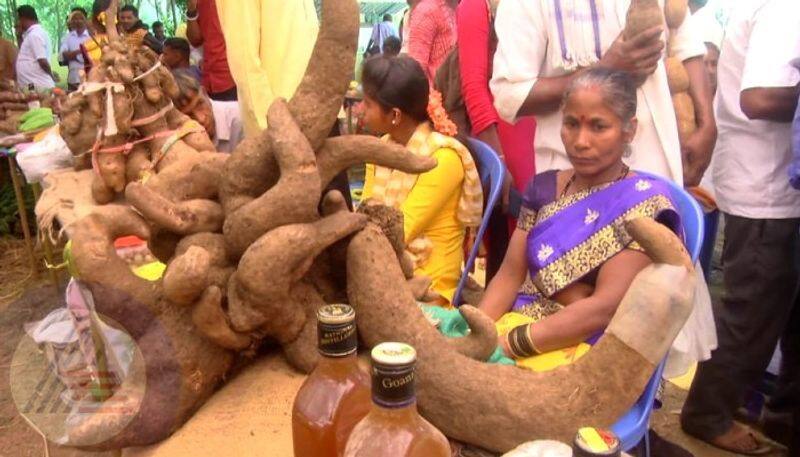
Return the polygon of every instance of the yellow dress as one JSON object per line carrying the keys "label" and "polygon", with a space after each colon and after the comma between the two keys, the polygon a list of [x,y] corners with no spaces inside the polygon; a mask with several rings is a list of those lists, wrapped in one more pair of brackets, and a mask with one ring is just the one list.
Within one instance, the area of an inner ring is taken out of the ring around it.
{"label": "yellow dress", "polygon": [[279,97],[288,99],[292,97],[303,76],[316,40],[319,25],[313,0],[216,0],[221,25],[225,36],[229,68],[237,85],[240,106],[246,135],[253,135],[266,128],[266,113],[274,98]]}
{"label": "yellow dress", "polygon": [[[434,169],[419,175],[415,184],[401,207],[404,217],[405,240],[407,244],[419,236],[424,235],[431,241],[433,248],[427,261],[415,270],[415,274],[427,276],[432,279],[432,289],[451,303],[460,276],[463,259],[462,248],[466,231],[464,225],[459,222],[457,213],[465,172],[460,156],[452,149],[442,148],[435,151],[432,155],[438,163]],[[375,170],[373,165],[367,164],[363,197],[364,201],[371,197]]]}

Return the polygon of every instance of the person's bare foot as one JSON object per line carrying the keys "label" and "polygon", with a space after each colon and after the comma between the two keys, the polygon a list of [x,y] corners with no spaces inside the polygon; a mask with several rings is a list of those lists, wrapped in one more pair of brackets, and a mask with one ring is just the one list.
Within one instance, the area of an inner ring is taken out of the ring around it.
{"label": "person's bare foot", "polygon": [[708,441],[708,443],[727,451],[748,455],[765,455],[773,450],[772,446],[767,443],[750,428],[738,422],[734,422],[728,431]]}

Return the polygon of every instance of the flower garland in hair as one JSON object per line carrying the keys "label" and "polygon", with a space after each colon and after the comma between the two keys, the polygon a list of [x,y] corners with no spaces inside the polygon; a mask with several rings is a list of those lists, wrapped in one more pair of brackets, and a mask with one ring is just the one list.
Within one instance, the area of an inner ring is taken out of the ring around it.
{"label": "flower garland in hair", "polygon": [[443,97],[441,93],[435,89],[431,89],[429,96],[429,102],[427,107],[427,111],[435,130],[442,134],[453,137],[458,134],[458,129],[456,125],[449,117],[443,105]]}

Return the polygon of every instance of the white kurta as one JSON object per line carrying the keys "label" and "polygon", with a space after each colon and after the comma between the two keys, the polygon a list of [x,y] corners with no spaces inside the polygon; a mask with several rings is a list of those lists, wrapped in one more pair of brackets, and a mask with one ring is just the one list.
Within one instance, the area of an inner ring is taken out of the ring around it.
{"label": "white kurta", "polygon": [[[499,41],[494,60],[494,73],[490,85],[495,98],[495,105],[501,117],[510,122],[514,121],[522,104],[539,78],[561,76],[570,71],[554,67],[552,55],[562,51],[552,4],[555,0],[503,0],[499,5],[495,26]],[[632,168],[657,174],[682,184],[682,162],[676,121],[668,86],[665,65],[660,61],[657,69],[638,90],[638,129],[631,146],[632,154],[625,160]],[[560,135],[562,119],[561,109],[551,113],[537,116],[537,127],[534,141],[537,171],[571,168]],[[596,0],[600,49],[603,54],[623,30],[630,0]],[[696,29],[687,11],[687,16],[673,38],[673,52],[681,60],[704,55],[705,49],[701,35]],[[593,35],[591,18],[580,18],[575,22],[584,29],[577,32],[586,35]]]}
{"label": "white kurta", "polygon": [[800,72],[791,62],[800,57],[800,2],[796,0],[749,0],[737,4],[726,27],[718,69],[718,90],[715,102],[715,111],[719,132],[714,154],[713,178],[716,189],[716,198],[720,209],[726,213],[753,219],[779,219],[800,217],[800,192],[790,186],[787,171],[792,158],[790,123],[748,119],[740,108],[740,92],[746,89],[756,88],[792,87],[800,83]]}

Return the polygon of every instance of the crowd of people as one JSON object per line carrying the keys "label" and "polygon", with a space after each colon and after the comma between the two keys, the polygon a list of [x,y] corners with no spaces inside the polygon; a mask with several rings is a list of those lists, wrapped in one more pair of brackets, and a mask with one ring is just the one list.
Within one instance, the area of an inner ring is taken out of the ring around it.
{"label": "crowd of people", "polygon": [[[777,383],[765,407],[761,425],[768,436],[786,445],[798,438],[800,322],[799,283],[800,192],[789,183],[799,175],[792,154],[792,120],[797,109],[800,60],[800,4],[790,0],[752,0],[736,2],[719,40],[710,37],[692,15],[704,4],[693,0],[679,28],[654,27],[632,36],[623,36],[629,0],[576,2],[505,0],[410,0],[401,25],[402,56],[373,56],[365,65],[363,78],[367,128],[416,152],[438,158],[438,167],[412,181],[393,170],[368,169],[365,194],[403,209],[407,239],[419,272],[432,278],[435,304],[449,303],[463,256],[458,248],[471,225],[469,198],[474,162],[460,154],[461,148],[435,137],[438,130],[460,139],[469,136],[483,140],[498,153],[508,167],[503,210],[517,225],[493,224],[489,243],[488,286],[479,307],[498,322],[504,355],[531,369],[552,368],[542,355],[586,349],[606,326],[634,276],[650,262],[619,223],[629,217],[650,217],[683,234],[679,214],[661,178],[692,189],[701,184],[710,188],[724,217],[723,295],[712,311],[716,331],[697,355],[700,363],[680,420],[685,432],[718,447],[745,454],[769,453],[770,445],[744,421],[748,394],[757,390],[779,341],[783,356]],[[664,59],[667,54],[680,60],[686,70],[695,124],[690,134],[679,130]],[[440,96],[450,118],[458,125],[458,135],[421,107],[418,99],[438,101]],[[391,28],[386,19],[374,28],[372,45]]]}
{"label": "crowd of people", "polygon": [[[471,231],[483,219],[483,189],[467,137],[479,138],[498,154],[506,166],[502,204],[491,221],[488,241],[487,287],[478,307],[496,321],[501,334],[495,360],[541,371],[569,362],[586,352],[606,327],[635,276],[651,262],[627,232],[624,221],[632,217],[653,218],[682,237],[685,229],[667,182],[693,189],[710,181],[718,209],[724,214],[723,295],[712,311],[716,335],[692,335],[699,366],[680,419],[686,432],[715,446],[744,454],[769,453],[770,445],[740,418],[747,394],[757,387],[780,340],[782,363],[775,390],[767,403],[763,430],[774,439],[795,447],[800,436],[800,306],[797,301],[800,271],[800,113],[797,109],[800,83],[800,4],[795,0],[741,0],[735,3],[720,40],[707,38],[693,15],[704,2],[691,0],[679,27],[655,26],[627,37],[624,33],[629,0],[563,2],[556,0],[410,0],[398,28],[389,14],[374,26],[366,47],[362,78],[365,126],[386,141],[404,145],[414,153],[438,159],[435,169],[416,176],[368,164],[363,198],[403,210],[407,252],[417,275],[431,280],[422,302],[446,311],[453,301]],[[148,46],[196,94],[202,88],[213,101],[237,101],[245,84],[241,63],[232,73],[223,25],[215,0],[188,0],[186,38],[165,37],[163,24],[155,23],[150,33],[132,5],[121,8],[118,25],[130,46]],[[21,47],[15,60],[11,44],[0,40],[0,76],[39,89],[53,87],[56,79],[50,66],[51,43],[31,6],[17,8]],[[58,57],[69,69],[69,90],[76,90],[94,57],[105,2],[97,0],[90,16],[80,8],[73,9]],[[694,124],[689,132],[679,129],[665,58],[669,54],[685,67]],[[191,65],[192,48],[204,48],[201,67]],[[700,287],[695,301],[709,300],[706,288]],[[792,149],[792,119],[797,150]],[[263,118],[251,123],[263,128]]]}
{"label": "crowd of people", "polygon": [[[40,23],[36,10],[31,5],[21,5],[16,11],[17,46],[8,39],[0,38],[0,79],[16,81],[19,87],[39,91],[52,89],[60,80],[49,63],[54,47],[51,39]],[[193,77],[198,81],[204,80],[198,62],[192,62],[192,43],[198,47],[203,45],[202,34],[193,27],[188,27],[185,37],[167,37],[163,22],[155,21],[150,28],[140,19],[138,10],[134,5],[125,4],[120,9],[116,24],[127,44],[134,48],[145,46],[160,55],[162,64],[174,71],[180,71]],[[59,64],[67,68],[67,88],[69,92],[76,91],[99,56],[99,48],[104,44],[105,24],[102,14],[107,1],[96,2],[91,15],[82,7],[73,7],[66,21],[67,31],[61,39],[57,55]],[[219,50],[213,49],[209,53],[211,65],[219,54]],[[224,90],[227,98],[231,98],[228,90]],[[218,95],[218,91],[209,91],[211,95]]]}

